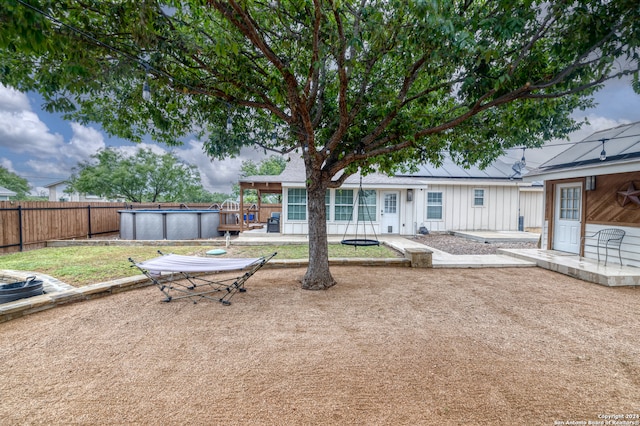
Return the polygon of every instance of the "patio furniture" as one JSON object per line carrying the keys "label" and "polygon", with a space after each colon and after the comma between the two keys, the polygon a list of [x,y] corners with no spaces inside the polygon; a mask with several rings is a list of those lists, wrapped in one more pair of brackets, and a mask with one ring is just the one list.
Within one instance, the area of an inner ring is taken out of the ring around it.
{"label": "patio furniture", "polygon": [[[151,280],[165,295],[164,302],[169,302],[175,299],[190,298],[195,304],[200,299],[206,299],[218,301],[224,305],[231,305],[230,299],[237,292],[245,292],[244,284],[249,278],[278,253],[274,253],[267,257],[253,258],[211,258],[170,254],[161,256],[144,262],[137,262],[129,257],[129,261]],[[238,271],[243,272],[239,276],[214,280],[207,279],[205,274],[214,274],[229,271]],[[161,279],[163,273],[171,273],[169,281]],[[214,297],[213,294],[219,292],[223,293],[222,297]],[[177,273],[179,278],[175,282],[173,273]],[[201,276],[193,275],[195,272]]]}
{"label": "patio furniture", "polygon": [[[605,267],[607,264],[609,249],[613,250],[617,250],[620,264],[622,265],[620,249],[622,241],[626,231],[614,228],[605,228],[593,233],[585,235],[581,240],[585,247],[596,247],[598,262],[600,262],[600,250],[601,248],[605,250]],[[587,244],[588,239],[592,244]]]}
{"label": "patio furniture", "polygon": [[279,217],[269,217],[267,221],[267,233],[279,233],[280,231],[280,221]]}

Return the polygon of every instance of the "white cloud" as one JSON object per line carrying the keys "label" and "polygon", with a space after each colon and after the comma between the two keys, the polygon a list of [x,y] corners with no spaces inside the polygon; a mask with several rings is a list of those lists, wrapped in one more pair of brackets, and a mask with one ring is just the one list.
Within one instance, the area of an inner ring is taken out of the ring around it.
{"label": "white cloud", "polygon": [[9,169],[22,176],[27,176],[33,186],[37,186],[32,180],[39,179],[41,185],[60,178],[69,176],[72,168],[82,161],[86,160],[99,149],[106,146],[103,135],[95,129],[78,124],[61,122],[65,126],[70,126],[72,135],[69,142],[65,142],[64,136],[51,130],[32,109],[27,96],[10,88],[0,85],[0,145],[3,167]]}
{"label": "white cloud", "polygon": [[16,111],[0,110],[0,146],[17,153],[44,157],[54,155],[63,143],[63,139],[61,135],[51,133],[48,127],[40,120],[36,114],[30,111]]}
{"label": "white cloud", "polygon": [[258,162],[267,157],[264,154],[252,148],[243,148],[238,157],[221,160],[212,160],[204,153],[202,143],[195,140],[190,140],[183,148],[174,150],[177,156],[185,162],[196,166],[200,172],[203,185],[209,192],[215,192],[230,193],[232,185],[237,183],[240,176],[240,172],[243,161],[249,159]]}
{"label": "white cloud", "polygon": [[0,111],[14,111],[19,112],[25,110],[29,111],[31,110],[29,101],[26,95],[10,87],[5,86],[0,83]]}
{"label": "white cloud", "polygon": [[73,136],[67,145],[66,143],[62,150],[64,155],[70,158],[76,159],[76,162],[85,160],[90,156],[96,153],[97,151],[106,147],[103,135],[95,129],[81,125],[77,123],[71,123],[71,127],[73,132]]}
{"label": "white cloud", "polygon": [[11,172],[15,173],[15,168],[14,170],[12,161],[6,158],[0,158],[0,167],[1,167]]}

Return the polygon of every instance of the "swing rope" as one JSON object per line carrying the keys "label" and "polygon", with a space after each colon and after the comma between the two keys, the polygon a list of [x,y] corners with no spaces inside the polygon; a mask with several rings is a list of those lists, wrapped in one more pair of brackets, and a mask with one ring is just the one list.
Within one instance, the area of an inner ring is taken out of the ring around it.
{"label": "swing rope", "polygon": [[365,222],[363,226],[364,230],[364,238],[358,238],[358,226],[360,221],[358,218],[355,223],[355,238],[346,238],[356,204],[361,200],[364,195],[364,191],[362,185],[362,176],[360,176],[360,182],[359,189],[353,204],[350,217],[344,232],[341,244],[352,246],[356,248],[359,246],[379,246],[380,244],[377,237],[373,223],[372,217],[370,213],[368,204],[358,204],[359,208],[363,207],[367,218],[369,219],[374,236],[373,240],[368,238],[367,239],[366,224]]}

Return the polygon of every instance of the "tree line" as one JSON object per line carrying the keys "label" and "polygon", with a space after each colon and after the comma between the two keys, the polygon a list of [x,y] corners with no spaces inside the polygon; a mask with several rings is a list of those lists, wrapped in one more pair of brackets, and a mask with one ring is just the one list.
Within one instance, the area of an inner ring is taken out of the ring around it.
{"label": "tree line", "polygon": [[[106,199],[140,203],[151,202],[166,202],[221,203],[228,199],[238,200],[240,188],[237,184],[233,185],[231,193],[211,192],[204,188],[200,173],[196,167],[181,160],[172,152],[160,154],[155,153],[150,149],[139,148],[133,155],[127,155],[116,148],[106,148],[92,155],[89,160],[78,164],[66,182],[65,194],[79,193],[95,195]],[[279,175],[286,165],[284,158],[273,155],[257,163],[252,160],[243,160],[239,178],[254,175]],[[27,180],[0,166],[0,186],[15,192],[16,196],[11,198],[18,200],[27,200],[36,198],[30,194],[31,187]],[[257,202],[257,195],[250,192],[243,196],[247,202]],[[270,199],[266,202],[280,202],[276,199]]]}

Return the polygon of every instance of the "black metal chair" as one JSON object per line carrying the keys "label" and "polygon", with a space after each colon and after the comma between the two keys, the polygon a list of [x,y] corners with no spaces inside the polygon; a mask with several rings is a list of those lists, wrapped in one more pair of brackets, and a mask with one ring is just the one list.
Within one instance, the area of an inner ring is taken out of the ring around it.
{"label": "black metal chair", "polygon": [[596,247],[598,262],[600,262],[600,249],[605,248],[605,267],[607,264],[609,249],[617,250],[620,264],[622,264],[620,249],[625,234],[624,230],[613,228],[606,228],[593,233],[585,235],[581,240],[586,248],[586,239],[591,239],[595,240],[595,244],[588,245]]}

